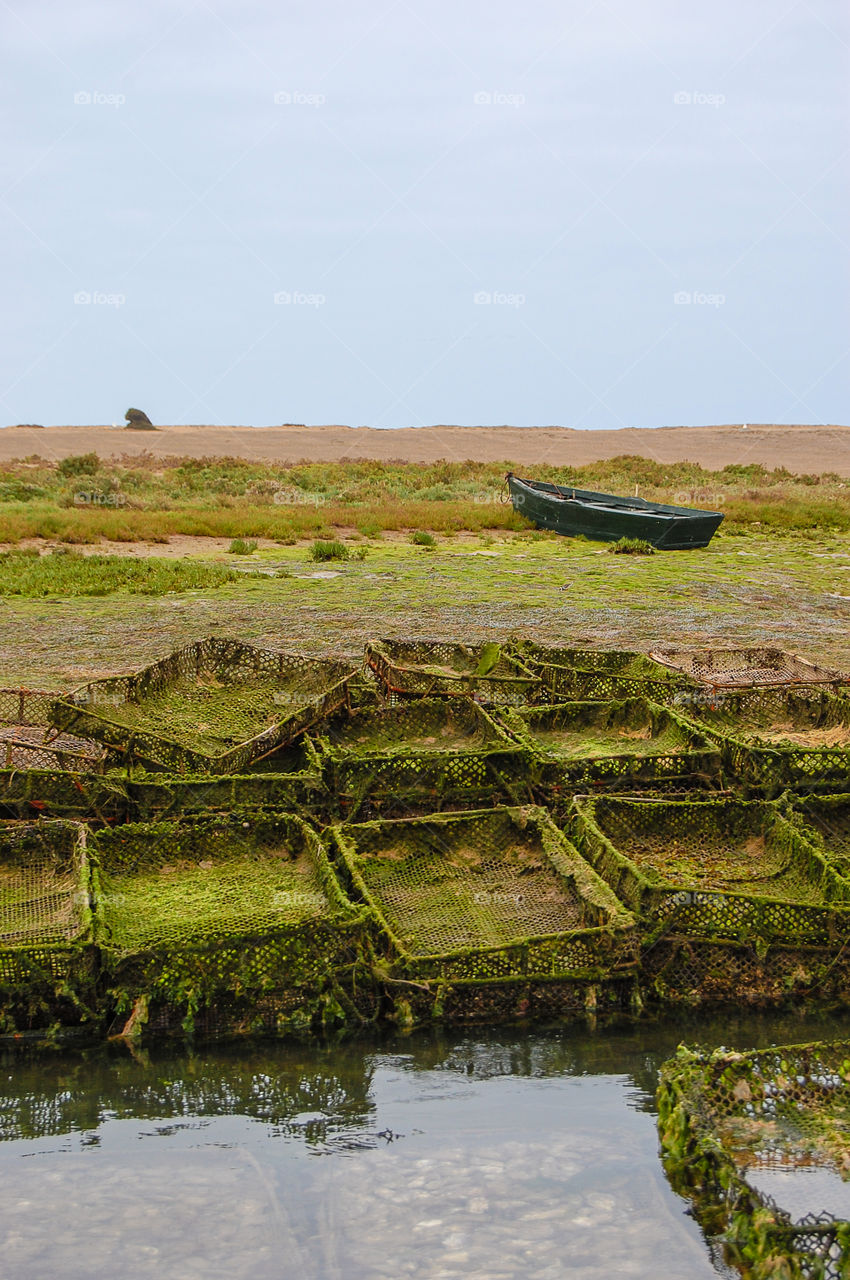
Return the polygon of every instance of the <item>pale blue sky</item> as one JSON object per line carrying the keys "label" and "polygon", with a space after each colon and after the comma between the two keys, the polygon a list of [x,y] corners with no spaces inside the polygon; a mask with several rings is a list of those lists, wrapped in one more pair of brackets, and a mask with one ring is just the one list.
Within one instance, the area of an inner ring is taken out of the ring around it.
{"label": "pale blue sky", "polygon": [[160,423],[543,424],[604,428],[748,421],[848,423],[848,10],[843,0],[684,5],[678,0],[552,2],[240,3],[223,0],[129,4],[2,0],[4,150],[0,170],[0,225],[4,263],[0,424],[118,422],[132,403]]}

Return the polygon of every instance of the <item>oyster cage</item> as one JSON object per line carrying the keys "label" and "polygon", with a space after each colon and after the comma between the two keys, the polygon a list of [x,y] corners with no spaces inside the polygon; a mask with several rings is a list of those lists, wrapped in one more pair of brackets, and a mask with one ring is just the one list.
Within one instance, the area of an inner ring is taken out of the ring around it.
{"label": "oyster cage", "polygon": [[84,772],[94,772],[104,768],[105,751],[99,743],[68,734],[59,734],[50,728],[48,714],[50,706],[57,695],[53,692],[18,688],[14,689],[0,689],[0,768],[29,770],[42,768]]}
{"label": "oyster cage", "polygon": [[518,709],[504,708],[497,714],[504,725],[532,756],[535,778],[547,789],[577,788],[583,784],[607,783],[628,785],[655,784],[671,780],[694,782],[718,780],[721,761],[719,749],[695,726],[668,709],[639,697],[617,702],[581,701]]}
{"label": "oyster cage", "polygon": [[275,1008],[288,1021],[297,1013],[306,1024],[323,1003],[322,992],[342,1011],[346,1002],[343,987],[357,966],[367,913],[351,904],[341,889],[317,833],[292,814],[244,810],[230,815],[151,824],[132,824],[98,832],[92,840],[95,858],[92,881],[101,916],[96,935],[106,976],[120,1012],[143,1002],[148,1016],[154,1007],[162,1024],[177,1025],[199,1010],[228,1005],[248,1018],[252,999]]}
{"label": "oyster cage", "polygon": [[336,796],[346,810],[354,809],[368,797],[392,797],[397,808],[432,801],[444,807],[447,801],[461,803],[474,796],[483,799],[494,794],[510,800],[519,789],[524,791],[523,799],[530,799],[526,778],[528,762],[526,749],[514,742],[499,724],[471,699],[425,699],[401,703],[385,709],[355,711],[342,723],[325,725],[315,741],[330,794]]}
{"label": "oyster cage", "polygon": [[850,793],[812,796],[792,796],[787,812],[790,818],[800,824],[805,834],[821,851],[834,870],[850,880]]}
{"label": "oyster cage", "polygon": [[573,800],[571,832],[577,846],[627,907],[656,926],[646,940],[650,942],[663,931],[689,936],[766,943],[826,945],[838,950],[844,946],[850,926],[850,883],[838,875],[773,802],[720,799],[663,801],[600,796]]}
{"label": "oyster cage", "polygon": [[544,810],[531,806],[499,808],[418,818],[333,826],[332,836],[349,878],[378,921],[388,957],[392,981],[476,986],[511,981],[574,979],[591,983],[635,970],[637,941],[633,917],[578,854]]}
{"label": "oyster cage", "polygon": [[86,988],[93,983],[93,918],[90,903],[89,860],[86,847],[86,828],[81,824],[57,819],[28,823],[0,823],[0,986],[4,991],[4,1009],[22,1030],[34,1020],[51,1022],[61,1010],[71,1021],[78,1021]]}
{"label": "oyster cage", "polygon": [[750,786],[774,795],[786,787],[822,787],[846,780],[850,771],[850,696],[838,697],[827,691],[814,692],[779,689],[761,689],[748,692],[716,692],[711,703],[695,704],[688,713],[721,747],[725,766],[736,778]]}
{"label": "oyster cage", "polygon": [[309,727],[344,704],[353,670],[341,663],[264,650],[229,640],[212,638],[189,645],[133,675],[96,681],[53,703],[50,713],[52,724],[62,732],[86,733],[126,756],[181,773],[235,773],[290,742]]}
{"label": "oyster cage", "polygon": [[534,699],[540,686],[539,678],[505,648],[492,644],[469,646],[459,643],[425,640],[413,641],[385,639],[367,643],[365,650],[365,663],[374,673],[387,695],[399,695],[419,697],[441,696],[471,696],[488,705],[522,705]]}
{"label": "oyster cage", "polygon": [[684,675],[704,686],[715,690],[763,687],[830,686],[837,692],[850,683],[850,674],[818,666],[795,654],[769,647],[744,649],[709,649],[697,650],[663,649],[652,651],[650,656],[658,663]]}
{"label": "oyster cage", "polygon": [[[850,1128],[846,1122],[850,1100],[850,1040],[735,1053],[722,1049],[709,1053],[681,1047],[675,1057],[663,1065],[657,1095],[659,1132],[665,1169],[673,1189],[691,1201],[695,1216],[716,1249],[717,1260],[757,1278],[781,1275],[795,1280],[838,1280],[846,1276],[850,1249],[850,1221],[827,1213],[801,1213],[794,1202],[797,1193],[820,1171],[835,1181],[846,1179],[850,1165]],[[766,1187],[780,1187],[772,1198]],[[825,1190],[827,1182],[814,1184]]]}
{"label": "oyster cage", "polygon": [[638,652],[543,646],[527,642],[515,642],[513,650],[529,668],[539,676],[549,693],[549,700],[605,700],[642,696],[663,704],[675,701],[688,691],[698,687],[694,681]]}
{"label": "oyster cage", "polygon": [[756,939],[749,943],[736,943],[683,936],[673,933],[665,933],[645,947],[640,958],[643,995],[668,1006],[734,1005],[738,1007],[762,1008],[810,999],[823,1004],[847,1004],[850,999],[850,953],[831,947],[785,946]]}

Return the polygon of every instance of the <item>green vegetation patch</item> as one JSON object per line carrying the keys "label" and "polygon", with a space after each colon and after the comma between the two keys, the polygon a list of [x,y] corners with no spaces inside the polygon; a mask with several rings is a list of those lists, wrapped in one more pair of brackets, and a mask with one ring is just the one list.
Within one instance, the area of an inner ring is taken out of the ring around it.
{"label": "green vegetation patch", "polygon": [[15,550],[0,553],[0,595],[36,598],[55,595],[72,596],[103,596],[115,593],[126,593],[152,596],[170,593],[214,588],[237,581],[241,575],[225,566],[189,560],[174,561],[161,558],[137,558],[109,555],[90,555],[64,550],[41,555],[36,552]]}

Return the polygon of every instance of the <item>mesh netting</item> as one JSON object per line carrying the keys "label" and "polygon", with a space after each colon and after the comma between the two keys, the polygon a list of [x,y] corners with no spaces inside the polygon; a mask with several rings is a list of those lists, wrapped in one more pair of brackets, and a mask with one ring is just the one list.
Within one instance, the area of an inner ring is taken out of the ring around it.
{"label": "mesh netting", "polygon": [[[817,1280],[836,1280],[846,1276],[850,1250],[850,1220],[799,1212],[793,1201],[819,1171],[843,1180],[850,1176],[850,1041],[781,1047],[741,1054],[721,1049],[709,1054],[683,1048],[663,1067],[658,1093],[659,1127],[665,1166],[674,1188],[692,1200],[696,1216],[708,1235],[721,1237],[724,1259],[755,1278],[779,1275]],[[779,1203],[764,1190],[764,1173],[779,1170],[783,1172]]]}
{"label": "mesh netting", "polygon": [[89,973],[90,957],[87,953],[92,940],[92,916],[89,897],[89,870],[84,829],[80,824],[58,821],[31,823],[7,823],[0,825],[0,984],[4,988],[50,988],[73,983],[74,977]]}
{"label": "mesh netting", "polygon": [[600,797],[574,800],[572,831],[580,849],[628,908],[665,929],[692,936],[818,944],[842,946],[850,926],[850,883],[836,874],[823,857],[771,802],[731,800],[665,801]]}
{"label": "mesh netting", "polygon": [[143,997],[152,1004],[172,1007],[175,1017],[223,1001],[302,988],[299,1006],[309,1003],[309,993],[328,986],[334,988],[356,962],[357,944],[363,933],[364,915],[343,896],[318,836],[293,815],[244,810],[227,816],[175,823],[131,824],[95,835],[95,890],[103,921],[97,935],[107,973],[123,1008]]}
{"label": "mesh netting", "polygon": [[804,686],[829,685],[839,689],[850,682],[850,675],[832,669],[820,667],[796,655],[773,648],[758,647],[747,649],[709,649],[694,651],[667,649],[652,652],[652,659],[711,688],[718,689],[800,685]]}
{"label": "mesh netting", "polygon": [[379,918],[400,971],[420,979],[492,981],[515,977],[597,976],[635,961],[633,919],[558,830],[544,810],[528,807],[439,815],[430,818],[338,826],[332,832],[355,887]]}
{"label": "mesh netting", "polygon": [[234,773],[291,741],[305,729],[345,703],[352,671],[343,664],[264,650],[232,641],[212,638],[192,644],[132,676],[100,680],[53,704],[50,715],[54,725],[65,732],[86,733],[118,751],[179,772]]}
{"label": "mesh netting", "polygon": [[2,688],[0,692],[0,724],[22,724],[47,726],[49,722],[49,707],[58,694],[53,692],[23,688]]}
{"label": "mesh netting", "polygon": [[850,879],[850,793],[823,796],[795,797],[789,808],[789,816],[803,825],[807,835],[822,851],[829,862],[839,874]]}
{"label": "mesh netting", "polygon": [[527,752],[515,743],[485,711],[470,699],[422,699],[379,710],[361,710],[342,721],[327,725],[317,742],[329,791],[338,799],[348,816],[370,797],[379,800],[391,794],[397,805],[434,801],[461,803],[474,795],[483,796],[501,792],[503,799],[514,798],[520,788],[526,790]]}
{"label": "mesh netting", "polygon": [[641,971],[645,997],[663,1004],[748,1006],[758,1008],[804,1000],[832,1006],[850,1002],[850,946],[822,947],[741,944],[707,940],[667,933],[644,949],[641,959]]}
{"label": "mesh netting", "polygon": [[720,769],[720,753],[715,744],[709,742],[695,726],[666,709],[639,697],[618,702],[570,702],[549,706],[518,709],[508,708],[499,713],[503,724],[528,748],[534,762],[535,776],[544,788],[575,787],[585,783],[607,782],[655,785],[668,779],[717,779]]}
{"label": "mesh netting", "polygon": [[572,648],[553,648],[526,643],[515,646],[528,667],[539,675],[550,695],[573,700],[591,700],[643,696],[665,704],[673,700],[678,692],[696,687],[694,682],[637,652]]}
{"label": "mesh netting", "polygon": [[711,702],[694,705],[688,711],[721,746],[726,766],[741,781],[774,794],[785,787],[818,784],[846,779],[850,770],[850,698],[837,696],[825,691],[811,693],[763,689],[745,693],[716,693]]}
{"label": "mesh netting", "polygon": [[436,695],[469,695],[489,705],[522,705],[533,699],[540,684],[538,678],[517,658],[494,644],[471,646],[458,643],[425,640],[411,641],[385,639],[367,644],[365,652],[366,665],[374,672],[387,693],[425,697]]}

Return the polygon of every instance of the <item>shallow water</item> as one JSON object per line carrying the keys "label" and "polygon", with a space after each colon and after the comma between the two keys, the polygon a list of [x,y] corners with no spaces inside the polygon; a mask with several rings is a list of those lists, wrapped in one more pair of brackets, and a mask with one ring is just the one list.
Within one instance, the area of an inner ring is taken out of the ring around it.
{"label": "shallow water", "polygon": [[512,1030],[421,1036],[329,1047],[244,1046],[134,1056],[117,1047],[72,1055],[5,1055],[0,1072],[0,1275],[6,1280],[168,1277],[172,1280],[360,1280],[386,1278],[490,1280],[625,1277],[635,1280],[708,1280],[716,1274],[700,1231],[666,1183],[658,1156],[653,1098],[658,1066],[681,1039],[740,1048],[850,1035],[850,1020],[747,1016],[721,1018],[522,1033]]}

